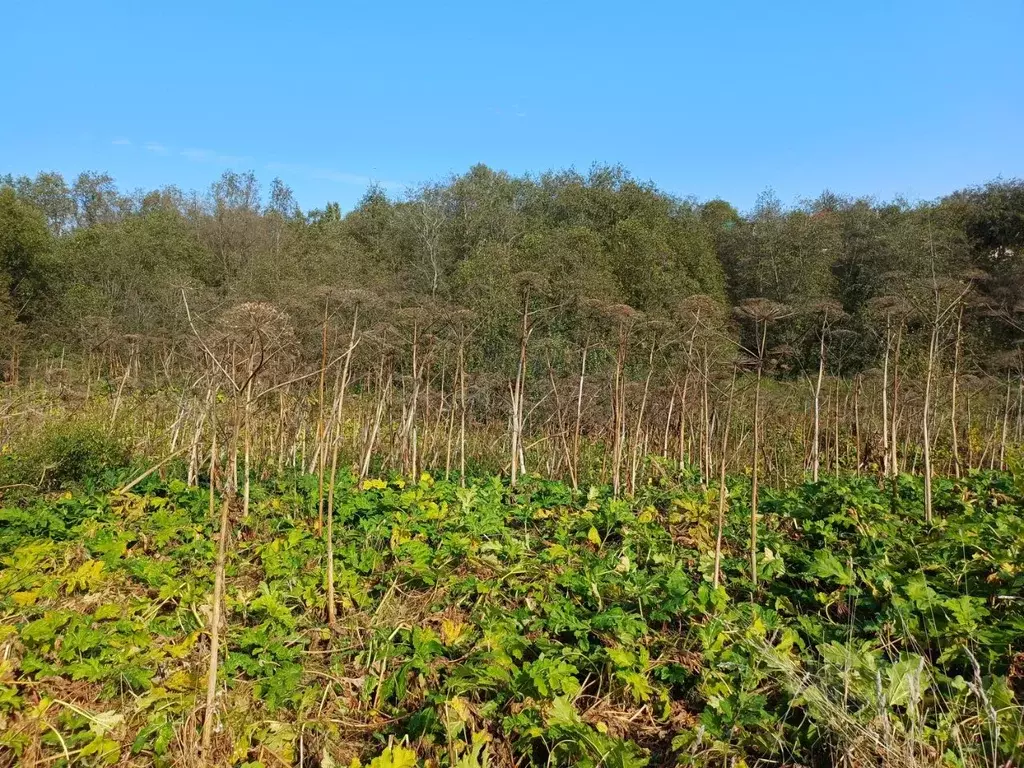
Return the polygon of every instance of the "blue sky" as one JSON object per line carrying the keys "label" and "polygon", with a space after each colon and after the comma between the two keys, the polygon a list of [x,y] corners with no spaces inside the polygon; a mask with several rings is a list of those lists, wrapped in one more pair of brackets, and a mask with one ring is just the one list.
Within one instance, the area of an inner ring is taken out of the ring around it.
{"label": "blue sky", "polygon": [[674,194],[724,198],[746,209],[769,186],[787,203],[822,192],[928,198],[990,178],[1024,176],[1024,60],[1019,49],[1024,20],[1023,0],[824,2],[533,2],[499,3],[179,2],[9,3],[4,11],[6,74],[0,130],[0,173],[107,171],[126,189],[168,184],[204,190],[225,168],[252,169],[266,183],[280,175],[306,209],[334,199],[349,209],[372,178],[399,195],[405,185],[464,171],[477,161],[516,173],[616,162]]}

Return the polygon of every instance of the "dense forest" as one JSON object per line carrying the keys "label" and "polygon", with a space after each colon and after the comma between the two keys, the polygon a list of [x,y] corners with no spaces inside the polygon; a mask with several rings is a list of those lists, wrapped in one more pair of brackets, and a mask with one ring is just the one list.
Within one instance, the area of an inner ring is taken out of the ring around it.
{"label": "dense forest", "polygon": [[[732,467],[763,468],[778,480],[826,469],[960,473],[969,467],[1005,465],[1009,447],[1021,439],[1024,371],[1024,182],[997,181],[925,203],[844,198],[828,192],[789,208],[767,192],[744,214],[725,201],[675,198],[613,166],[518,177],[480,165],[461,175],[392,197],[373,187],[348,214],[333,203],[304,213],[280,179],[264,191],[253,173],[227,172],[203,194],[167,188],[126,194],[107,174],[0,176],[0,345],[6,382],[57,383],[65,398],[100,381],[120,401],[169,388],[203,397],[210,384],[210,339],[248,331],[272,360],[258,372],[271,396],[257,398],[268,416],[261,455],[315,464],[303,451],[351,393],[342,453],[357,465],[377,461],[396,468],[483,466],[516,474],[535,470],[581,482],[584,475],[632,489],[648,456],[660,454],[714,477],[719,453]],[[175,435],[203,408],[179,406]],[[301,438],[284,457],[284,432]]]}

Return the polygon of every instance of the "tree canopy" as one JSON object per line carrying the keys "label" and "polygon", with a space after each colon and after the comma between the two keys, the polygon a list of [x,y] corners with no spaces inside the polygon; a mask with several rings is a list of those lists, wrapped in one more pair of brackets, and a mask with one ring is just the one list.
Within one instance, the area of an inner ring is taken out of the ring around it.
{"label": "tree canopy", "polygon": [[[131,335],[166,344],[182,331],[181,291],[186,290],[197,307],[252,300],[271,301],[298,317],[314,317],[325,289],[358,289],[371,293],[382,305],[466,308],[477,317],[480,363],[513,355],[520,302],[517,274],[536,273],[545,287],[535,293],[540,322],[553,343],[578,343],[587,303],[626,305],[647,319],[678,326],[678,309],[688,297],[701,296],[728,307],[759,298],[793,308],[789,317],[770,325],[768,344],[813,359],[817,341],[815,307],[829,301],[842,309],[842,324],[857,336],[844,360],[862,368],[872,366],[879,340],[875,307],[881,297],[904,293],[910,285],[936,279],[972,282],[972,301],[964,322],[974,360],[992,359],[1017,345],[1024,292],[1024,182],[1003,179],[920,204],[843,197],[828,191],[787,208],[769,190],[744,214],[724,200],[679,199],[613,165],[519,177],[478,164],[462,175],[426,183],[394,197],[372,186],[354,209],[344,214],[336,203],[303,213],[288,186],[276,178],[266,191],[253,173],[227,172],[204,193],[185,193],[173,187],[125,194],[106,173],[84,172],[69,184],[59,173],[41,172],[35,178],[0,176],[0,275],[4,322],[39,349],[95,344],[104,338]],[[734,318],[722,327],[751,349],[751,326]]]}

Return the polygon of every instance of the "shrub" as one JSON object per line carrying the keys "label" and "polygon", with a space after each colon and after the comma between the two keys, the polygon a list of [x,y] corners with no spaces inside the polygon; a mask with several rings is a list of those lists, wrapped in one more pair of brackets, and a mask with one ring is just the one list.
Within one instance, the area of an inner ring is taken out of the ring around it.
{"label": "shrub", "polygon": [[56,489],[97,476],[105,470],[125,465],[129,458],[127,442],[123,436],[95,422],[85,420],[49,421],[41,430],[17,444],[0,469],[0,484],[7,485],[19,484],[38,485],[45,489]]}

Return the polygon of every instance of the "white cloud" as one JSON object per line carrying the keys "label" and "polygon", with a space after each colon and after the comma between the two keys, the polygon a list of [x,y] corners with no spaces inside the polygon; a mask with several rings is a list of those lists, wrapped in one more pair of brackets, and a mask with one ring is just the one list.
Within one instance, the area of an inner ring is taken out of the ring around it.
{"label": "white cloud", "polygon": [[[382,180],[369,175],[347,172],[325,167],[283,162],[269,162],[264,165],[266,170],[280,173],[299,175],[310,179],[323,180],[341,184],[365,187],[375,184],[385,189],[396,191],[408,189],[410,185],[405,182],[390,180]],[[173,151],[180,157],[192,162],[223,166],[239,166],[254,163],[253,158],[222,153],[215,150],[192,147],[176,150],[156,141],[149,141],[142,145],[146,151],[162,156],[170,155]],[[120,137],[112,140],[112,145],[131,146],[133,142],[126,138]]]}
{"label": "white cloud", "polygon": [[238,156],[220,153],[213,150],[194,148],[187,148],[178,153],[184,157],[195,162],[211,163],[219,165],[238,165],[251,162],[251,158],[244,156]]}
{"label": "white cloud", "polygon": [[407,183],[396,181],[381,180],[369,176],[341,171],[328,168],[311,166],[300,164],[276,162],[272,162],[265,165],[267,170],[304,175],[309,178],[365,187],[375,184],[387,189],[404,189],[408,187]]}
{"label": "white cloud", "polygon": [[213,153],[209,152],[208,150],[194,149],[185,149],[180,152],[180,155],[192,160],[199,161],[207,161]]}
{"label": "white cloud", "polygon": [[494,114],[503,117],[513,116],[517,118],[524,118],[528,117],[528,112],[517,104],[513,104],[511,108],[505,107],[494,107],[490,110]]}

